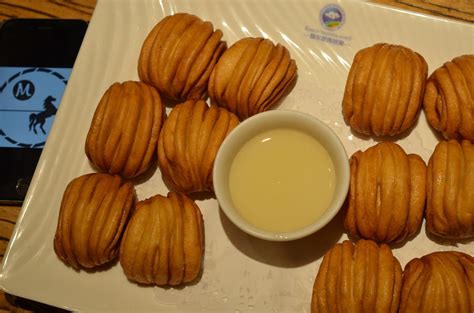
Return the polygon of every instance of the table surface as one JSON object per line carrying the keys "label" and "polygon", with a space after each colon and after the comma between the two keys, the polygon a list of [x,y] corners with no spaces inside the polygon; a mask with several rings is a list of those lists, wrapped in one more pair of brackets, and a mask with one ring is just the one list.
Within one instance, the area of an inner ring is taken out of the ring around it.
{"label": "table surface", "polygon": [[[77,18],[89,21],[96,4],[96,0],[0,0],[0,21],[12,18]],[[450,18],[467,22],[474,23],[474,0],[372,0],[374,2],[407,10],[425,13]],[[21,208],[17,206],[0,206],[0,263],[2,260]],[[4,294],[0,290],[0,312],[29,312],[32,310],[36,311],[51,312],[53,309],[27,300]]]}

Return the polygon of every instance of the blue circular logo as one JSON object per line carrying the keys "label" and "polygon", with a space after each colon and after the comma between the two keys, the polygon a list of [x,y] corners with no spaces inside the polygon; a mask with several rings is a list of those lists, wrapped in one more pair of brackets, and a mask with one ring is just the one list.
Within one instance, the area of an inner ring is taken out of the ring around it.
{"label": "blue circular logo", "polygon": [[345,14],[343,10],[339,5],[335,4],[331,4],[325,6],[320,12],[320,21],[322,26],[326,29],[333,31],[341,28],[345,21]]}
{"label": "blue circular logo", "polygon": [[61,69],[10,67],[2,67],[0,73],[0,147],[17,148],[39,148],[43,147],[55,116],[65,86],[67,81],[63,74],[67,74],[71,70],[67,69]]}

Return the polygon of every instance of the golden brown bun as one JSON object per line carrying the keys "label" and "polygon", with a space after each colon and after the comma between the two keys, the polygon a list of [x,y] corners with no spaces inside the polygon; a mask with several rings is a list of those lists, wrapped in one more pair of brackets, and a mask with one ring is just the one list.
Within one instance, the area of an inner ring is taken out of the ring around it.
{"label": "golden brown bun", "polygon": [[135,177],[148,169],[151,164],[161,127],[165,114],[158,92],[152,87],[140,82],[127,81],[123,83],[113,83],[102,97],[95,112],[87,137],[85,151],[90,161],[101,170],[113,174],[119,174],[125,178]]}
{"label": "golden brown bun", "polygon": [[291,58],[288,50],[280,44],[275,45],[268,39],[250,37],[241,39],[231,46],[221,57],[212,72],[209,82],[209,94],[213,102],[236,114],[241,120],[267,110],[281,98],[295,79],[297,74],[297,67],[295,61]]}
{"label": "golden brown bun", "polygon": [[180,193],[170,192],[167,197],[159,195],[137,203],[136,209],[126,229],[120,248],[120,263],[127,277],[131,280],[145,284],[168,285],[176,285],[189,282],[195,279],[200,272],[204,246],[204,233],[202,215],[197,205],[191,199]]}
{"label": "golden brown bun", "polygon": [[99,173],[94,173],[81,176],[72,180],[68,185],[62,198],[57,227],[54,239],[54,251],[62,261],[76,269],[85,268],[92,268],[106,263],[114,259],[118,256],[120,240],[131,212],[135,196],[133,184],[123,182],[119,176]]}
{"label": "golden brown bun", "polygon": [[465,55],[457,57],[441,66],[431,74],[427,82],[423,103],[428,122],[435,129],[441,132],[446,139],[463,139],[474,140],[474,54],[472,55]]}
{"label": "golden brown bun", "polygon": [[346,213],[344,219],[344,226],[351,235],[380,242],[394,242],[403,240],[417,231],[421,225],[426,195],[426,166],[423,160],[416,154],[407,155],[399,145],[391,142],[382,142],[368,149],[364,152],[358,151],[351,157],[350,162],[351,179]]}
{"label": "golden brown bun", "polygon": [[162,95],[176,100],[197,99],[203,99],[206,94],[209,77],[214,66],[226,47],[225,42],[221,41],[223,33],[218,29],[214,31],[213,26],[210,22],[204,22],[196,16],[184,13],[177,13],[163,19],[151,30],[143,44],[139,58],[138,73],[141,81],[148,83],[156,87]]}
{"label": "golden brown bun", "polygon": [[215,106],[208,107],[204,101],[189,100],[181,104],[175,106],[171,111],[168,118],[165,122],[158,143],[158,161],[164,180],[173,190],[186,193],[213,190],[212,171],[217,152],[221,144],[227,135],[239,122],[237,117],[225,109]]}
{"label": "golden brown bun", "polygon": [[402,46],[379,43],[361,50],[355,55],[346,84],[343,101],[343,114],[346,121],[353,129],[362,134],[380,136],[392,136],[402,133],[410,127],[419,115],[427,74],[427,64],[422,56],[408,48]]}
{"label": "golden brown bun", "polygon": [[474,257],[460,252],[449,251],[451,252],[436,252],[411,260],[404,268],[400,308],[400,313],[469,313],[474,312]]}
{"label": "golden brown bun", "polygon": [[460,143],[454,139],[449,141],[442,141],[438,143],[428,163],[427,176],[427,205],[425,214],[426,218],[426,226],[428,231],[439,236],[447,238],[456,239],[466,238],[474,236],[474,145],[465,139]]}
{"label": "golden brown bun", "polygon": [[393,313],[397,312],[399,306],[402,272],[399,261],[394,257],[390,248],[384,244],[378,246],[375,242],[368,240],[359,240],[355,245],[349,241],[337,244],[326,253],[319,269],[313,288],[311,308],[311,313],[350,312]]}

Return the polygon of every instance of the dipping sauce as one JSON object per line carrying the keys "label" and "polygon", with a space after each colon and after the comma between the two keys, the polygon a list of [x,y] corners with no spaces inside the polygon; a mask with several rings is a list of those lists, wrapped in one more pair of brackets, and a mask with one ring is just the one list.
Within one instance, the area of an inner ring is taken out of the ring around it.
{"label": "dipping sauce", "polygon": [[229,178],[229,185],[231,197],[235,207],[242,217],[252,224],[264,230],[275,232],[289,232],[308,226],[320,217],[329,205],[333,197],[336,180],[333,162],[325,148],[313,137],[301,131],[283,128],[279,128],[260,133],[245,144],[236,155],[231,166]]}

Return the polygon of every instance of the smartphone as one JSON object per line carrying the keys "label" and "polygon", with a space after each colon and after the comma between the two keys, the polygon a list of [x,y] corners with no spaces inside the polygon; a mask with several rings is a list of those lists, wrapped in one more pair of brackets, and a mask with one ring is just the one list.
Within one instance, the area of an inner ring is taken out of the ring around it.
{"label": "smartphone", "polygon": [[21,204],[24,199],[43,147],[45,143],[70,75],[78,52],[88,25],[86,21],[78,20],[44,19],[12,19],[4,22],[0,27],[0,204]]}

